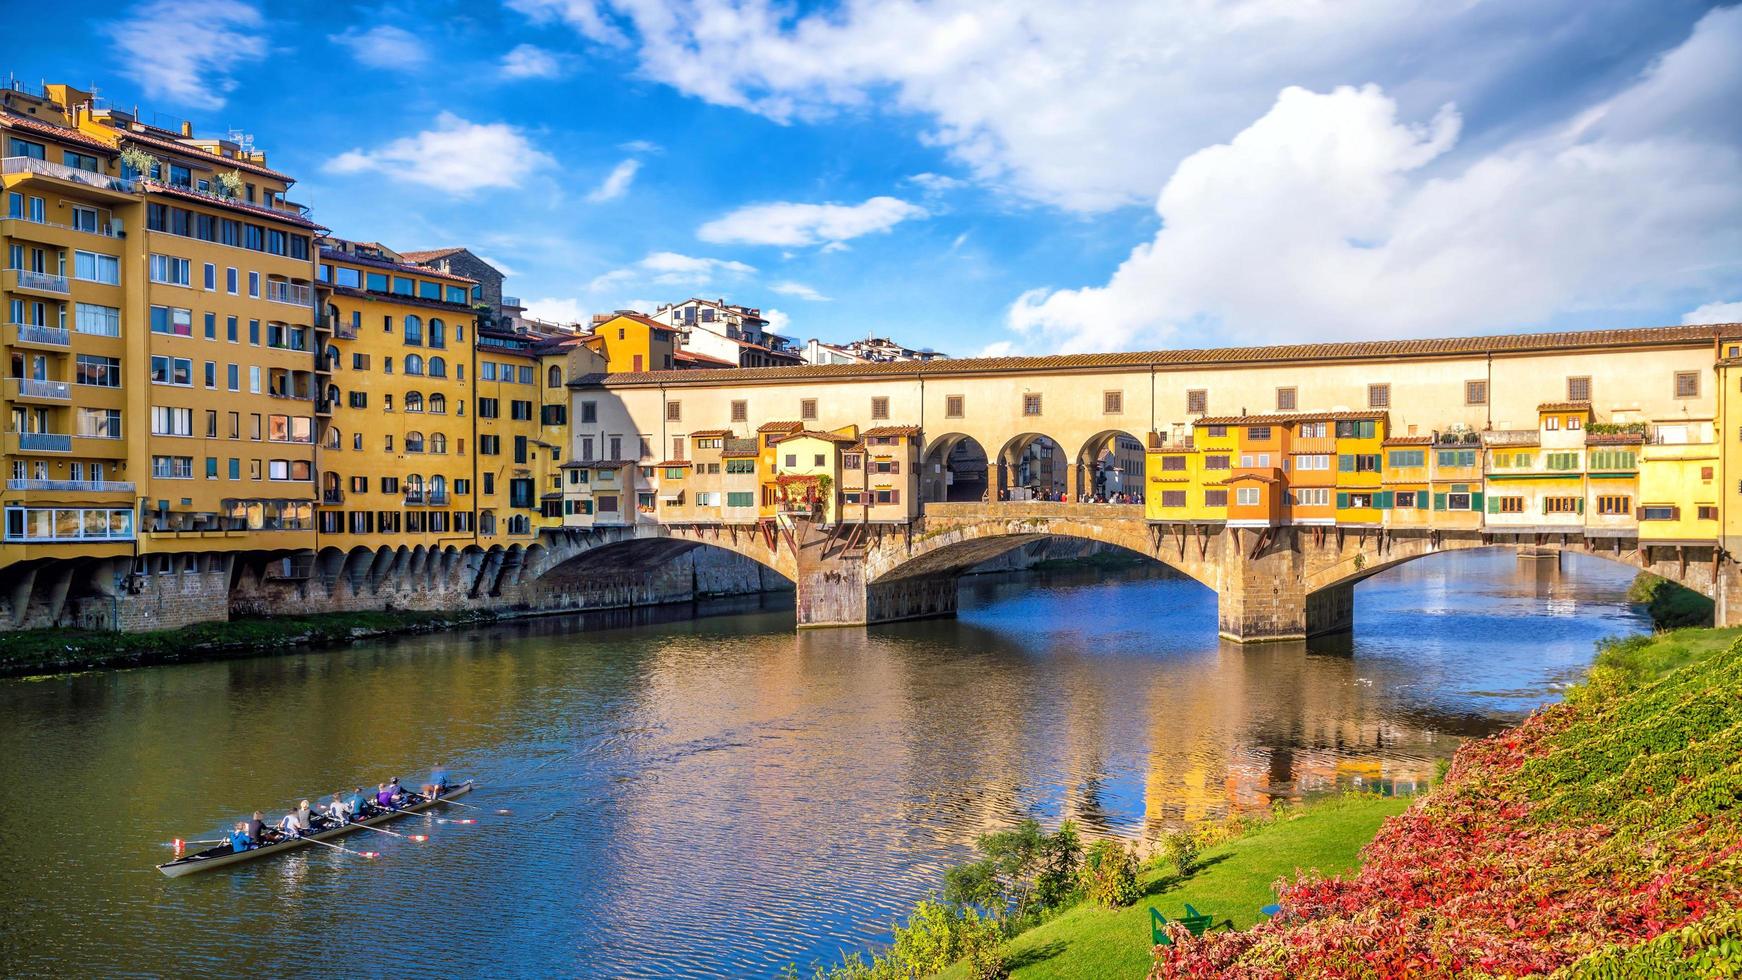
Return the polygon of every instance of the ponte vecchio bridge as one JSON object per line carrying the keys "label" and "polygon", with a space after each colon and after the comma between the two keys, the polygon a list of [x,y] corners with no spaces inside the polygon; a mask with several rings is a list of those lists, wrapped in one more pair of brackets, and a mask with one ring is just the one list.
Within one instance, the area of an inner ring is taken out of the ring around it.
{"label": "ponte vecchio bridge", "polygon": [[[1218,592],[1220,632],[1236,640],[1295,638],[1350,626],[1355,582],[1400,563],[1445,551],[1494,546],[1589,553],[1662,575],[1713,597],[1720,623],[1742,620],[1742,596],[1727,542],[1742,512],[1736,457],[1742,326],[1727,325],[1209,350],[586,376],[572,381],[570,467],[584,467],[605,444],[639,447],[639,457],[625,462],[624,508],[580,514],[573,479],[564,487],[566,516],[515,575],[539,605],[682,550],[713,546],[743,554],[795,583],[800,626],[855,625],[954,612],[956,577],[978,563],[1035,540],[1058,535],[1119,545],[1169,566]],[[827,508],[812,493],[800,508],[770,497],[770,488],[814,463],[779,449],[781,441],[840,432],[837,478],[876,463],[891,489],[845,500],[841,486],[824,480]],[[696,432],[743,448],[745,463],[716,478],[698,461]],[[909,432],[912,445],[883,450],[854,433]],[[753,502],[729,492],[733,472],[763,493]],[[1371,424],[1325,427],[1324,419],[1377,419]],[[1276,430],[1295,436],[1270,453]]]}

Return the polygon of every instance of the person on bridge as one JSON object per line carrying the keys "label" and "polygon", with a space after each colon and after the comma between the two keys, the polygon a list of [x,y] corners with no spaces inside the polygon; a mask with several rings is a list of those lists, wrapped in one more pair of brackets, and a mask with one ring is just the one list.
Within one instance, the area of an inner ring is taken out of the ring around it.
{"label": "person on bridge", "polygon": [[233,853],[243,852],[256,846],[254,839],[250,834],[248,822],[244,821],[236,824],[229,838]]}

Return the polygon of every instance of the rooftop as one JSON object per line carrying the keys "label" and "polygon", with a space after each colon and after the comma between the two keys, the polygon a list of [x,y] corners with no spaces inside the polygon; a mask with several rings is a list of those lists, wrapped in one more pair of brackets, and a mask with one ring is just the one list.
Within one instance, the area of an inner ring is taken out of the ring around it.
{"label": "rooftop", "polygon": [[1742,337],[1742,323],[1729,323],[1606,330],[1510,334],[1452,338],[1329,343],[1092,354],[976,358],[737,369],[698,375],[681,372],[651,372],[585,376],[572,383],[627,386],[688,381],[697,384],[732,384],[782,380],[873,378],[1103,369],[1170,369],[1196,366],[1386,358],[1400,359],[1519,354],[1553,350],[1705,345],[1719,338]]}

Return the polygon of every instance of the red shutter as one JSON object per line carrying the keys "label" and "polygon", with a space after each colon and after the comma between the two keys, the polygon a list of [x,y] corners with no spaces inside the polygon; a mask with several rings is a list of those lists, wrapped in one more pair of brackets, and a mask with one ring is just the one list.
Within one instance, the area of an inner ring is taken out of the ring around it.
{"label": "red shutter", "polygon": [[891,461],[891,467],[890,472],[893,474],[900,474],[900,465],[899,461]]}
{"label": "red shutter", "polygon": [[899,490],[890,490],[890,504],[896,504],[900,503],[900,494]]}

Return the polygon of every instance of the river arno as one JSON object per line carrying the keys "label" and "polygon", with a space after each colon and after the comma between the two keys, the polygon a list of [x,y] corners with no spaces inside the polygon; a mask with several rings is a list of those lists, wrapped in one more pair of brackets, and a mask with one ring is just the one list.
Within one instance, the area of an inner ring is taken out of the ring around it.
{"label": "river arno", "polygon": [[[970,580],[960,618],[863,630],[793,632],[790,609],[621,628],[567,619],[376,643],[339,652],[0,683],[0,881],[0,972],[9,975],[377,975],[425,968],[437,975],[594,976],[762,976],[870,945],[984,831],[1032,814],[1049,823],[1066,814],[1099,831],[1144,838],[1174,824],[1338,786],[1405,787],[1427,780],[1460,739],[1519,717],[1583,671],[1598,637],[1647,628],[1623,598],[1630,572],[1598,560],[1567,557],[1561,570],[1496,552],[1437,557],[1382,574],[1358,589],[1356,635],[1334,643],[1239,648],[1216,641],[1213,596],[1193,583],[1142,572],[1077,572]],[[429,844],[377,837],[375,863],[321,849],[173,882],[152,870],[172,836],[204,837],[249,810],[398,773],[415,783],[435,760],[488,783],[470,802],[514,811],[470,826],[432,825]]]}

